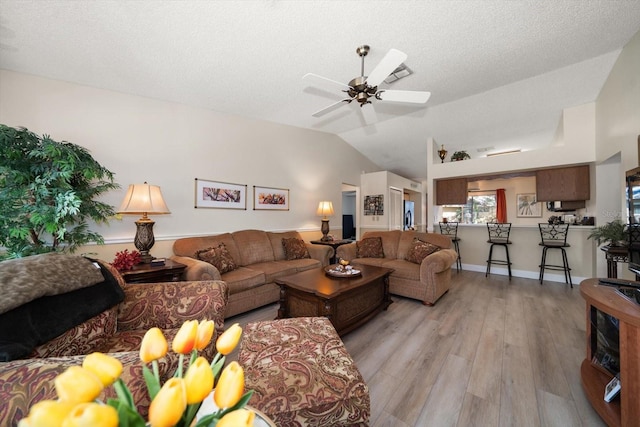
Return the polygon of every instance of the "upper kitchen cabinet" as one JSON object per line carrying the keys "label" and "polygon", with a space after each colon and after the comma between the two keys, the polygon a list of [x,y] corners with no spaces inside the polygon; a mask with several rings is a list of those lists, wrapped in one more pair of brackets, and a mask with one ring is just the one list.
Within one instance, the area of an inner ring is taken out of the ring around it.
{"label": "upper kitchen cabinet", "polygon": [[467,178],[454,178],[450,179],[439,179],[435,181],[436,197],[436,205],[463,205],[467,203]]}
{"label": "upper kitchen cabinet", "polygon": [[558,168],[538,170],[536,173],[536,192],[538,201],[581,201],[590,199],[590,174],[588,165],[580,166]]}

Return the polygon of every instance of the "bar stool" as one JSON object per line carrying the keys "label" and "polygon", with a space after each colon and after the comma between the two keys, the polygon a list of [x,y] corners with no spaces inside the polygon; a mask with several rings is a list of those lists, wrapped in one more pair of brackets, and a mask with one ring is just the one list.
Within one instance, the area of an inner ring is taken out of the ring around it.
{"label": "bar stool", "polygon": [[[543,283],[544,269],[563,271],[565,276],[565,282],[570,284],[571,288],[573,288],[568,260],[565,248],[571,247],[566,241],[568,236],[569,224],[560,224],[538,223],[541,237],[539,245],[543,247],[540,267],[539,280],[541,285]],[[546,259],[548,249],[560,249],[562,256],[563,265],[546,264]]]}
{"label": "bar stool", "polygon": [[456,268],[458,272],[462,269],[461,263],[461,259],[459,245],[460,240],[457,236],[458,226],[459,222],[439,222],[440,232],[442,235],[446,235],[450,237],[453,243],[455,249],[458,255],[456,261]]}
{"label": "bar stool", "polygon": [[[511,280],[512,275],[511,270],[511,263],[509,255],[508,245],[512,243],[509,238],[511,223],[487,223],[489,239],[487,242],[491,244],[490,248],[485,277],[487,277],[490,272],[491,264],[507,265],[508,269],[509,280]],[[492,257],[494,246],[499,246],[504,247],[506,255],[506,260],[494,260]]]}

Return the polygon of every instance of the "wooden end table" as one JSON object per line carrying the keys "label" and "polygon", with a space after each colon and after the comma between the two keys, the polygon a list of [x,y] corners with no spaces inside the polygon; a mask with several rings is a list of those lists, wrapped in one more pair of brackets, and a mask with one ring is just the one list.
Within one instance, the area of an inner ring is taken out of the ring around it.
{"label": "wooden end table", "polygon": [[153,266],[150,264],[139,264],[134,266],[132,270],[120,272],[126,283],[143,283],[166,282],[174,282],[182,280],[182,276],[187,265],[166,259],[164,265],[157,266]]}
{"label": "wooden end table", "polygon": [[362,265],[356,265],[352,267],[361,271],[362,275],[354,277],[332,277],[327,275],[323,267],[305,271],[274,280],[280,287],[280,305],[277,318],[300,317],[313,317],[322,316],[326,317],[331,321],[339,335],[343,335],[362,325],[382,311],[387,309],[391,302],[388,279],[393,270],[382,267]]}
{"label": "wooden end table", "polygon": [[333,255],[330,260],[330,264],[335,264],[337,261],[336,253],[339,246],[346,244],[353,243],[353,240],[345,239],[339,240],[331,240],[327,241],[319,240],[314,240],[310,241],[310,244],[331,246],[334,251]]}

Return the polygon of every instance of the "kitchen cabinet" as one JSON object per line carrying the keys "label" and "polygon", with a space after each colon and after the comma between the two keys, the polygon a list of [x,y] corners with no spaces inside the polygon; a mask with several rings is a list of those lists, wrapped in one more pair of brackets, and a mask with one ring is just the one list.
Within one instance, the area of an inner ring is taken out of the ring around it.
{"label": "kitchen cabinet", "polygon": [[578,166],[548,169],[544,169],[536,171],[536,192],[538,201],[582,201],[590,199],[590,180],[589,165]]}
{"label": "kitchen cabinet", "polygon": [[463,205],[467,203],[467,198],[468,194],[467,187],[467,178],[454,178],[450,179],[442,179],[436,180],[435,186],[436,194],[436,205]]}

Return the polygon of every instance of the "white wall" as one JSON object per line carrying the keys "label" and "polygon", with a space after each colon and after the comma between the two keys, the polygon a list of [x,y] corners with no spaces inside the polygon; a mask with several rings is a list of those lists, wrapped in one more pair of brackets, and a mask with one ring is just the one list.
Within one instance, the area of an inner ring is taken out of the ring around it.
{"label": "white wall", "polygon": [[[318,200],[332,200],[337,212],[341,212],[341,187],[343,182],[359,183],[361,171],[372,172],[380,169],[338,137],[329,134],[239,117],[193,107],[0,70],[0,122],[9,126],[23,126],[39,134],[45,133],[57,140],[66,140],[89,149],[96,160],[115,174],[115,180],[123,187],[106,195],[103,200],[118,208],[128,185],[145,181],[160,186],[172,214],[151,216],[156,222],[154,229],[157,242],[190,235],[211,234],[248,228],[310,231],[319,233],[320,221],[315,214]],[[247,210],[194,209],[195,178],[214,180],[247,185]],[[253,189],[254,185],[290,189],[290,211],[253,211]],[[109,226],[95,227],[109,243],[119,243],[131,248],[137,216],[126,216],[120,221],[112,221]],[[171,251],[166,246],[152,252],[157,256],[169,256]],[[340,221],[333,221],[332,228],[340,229]],[[111,251],[111,257],[120,246]]]}
{"label": "white wall", "polygon": [[[640,33],[639,31],[623,49],[598,97],[596,105],[596,145],[597,169],[603,176],[598,175],[598,182],[596,200],[598,213],[603,216],[606,222],[618,216],[624,220],[626,216],[626,208],[624,172],[639,166],[638,139],[640,132]],[[600,277],[606,271],[606,264],[603,256],[597,256],[597,270]],[[633,278],[634,276],[628,272],[626,264],[618,264],[619,277]]]}

